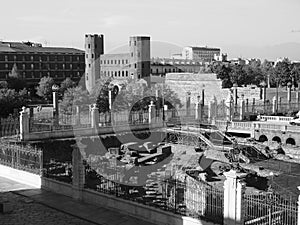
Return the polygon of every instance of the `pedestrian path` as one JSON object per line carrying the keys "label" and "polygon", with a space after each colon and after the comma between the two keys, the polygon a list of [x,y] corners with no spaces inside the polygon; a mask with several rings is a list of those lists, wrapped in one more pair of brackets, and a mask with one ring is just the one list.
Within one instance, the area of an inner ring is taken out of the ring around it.
{"label": "pedestrian path", "polygon": [[120,213],[116,211],[93,205],[77,201],[69,197],[43,190],[34,188],[5,178],[0,177],[0,198],[5,198],[13,204],[14,209],[12,213],[8,214],[0,214],[0,225],[39,224],[51,224],[55,225],[74,224],[87,225],[91,224],[108,225],[137,225],[141,224],[146,225],[155,225],[148,222]]}

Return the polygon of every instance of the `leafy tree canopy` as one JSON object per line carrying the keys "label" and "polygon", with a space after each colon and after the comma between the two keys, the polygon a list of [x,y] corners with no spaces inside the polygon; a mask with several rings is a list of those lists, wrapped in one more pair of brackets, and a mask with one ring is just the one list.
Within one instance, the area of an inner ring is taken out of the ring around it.
{"label": "leafy tree canopy", "polygon": [[42,77],[37,88],[37,95],[47,100],[51,99],[52,93],[52,86],[54,85],[54,81],[53,78],[49,77]]}

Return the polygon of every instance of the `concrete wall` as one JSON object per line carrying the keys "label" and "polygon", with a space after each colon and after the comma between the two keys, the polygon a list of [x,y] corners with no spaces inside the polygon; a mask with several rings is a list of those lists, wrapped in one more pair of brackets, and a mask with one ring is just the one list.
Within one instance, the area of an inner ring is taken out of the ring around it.
{"label": "concrete wall", "polygon": [[33,174],[25,171],[15,169],[7,166],[1,165],[0,166],[0,176],[13,180],[29,185],[34,187],[39,188],[41,187],[41,179],[40,175]]}

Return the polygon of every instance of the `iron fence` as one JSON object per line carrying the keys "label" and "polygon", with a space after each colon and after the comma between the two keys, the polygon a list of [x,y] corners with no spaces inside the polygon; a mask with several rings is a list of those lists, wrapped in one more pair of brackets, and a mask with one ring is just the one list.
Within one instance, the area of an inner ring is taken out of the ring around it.
{"label": "iron fence", "polygon": [[17,116],[16,118],[12,117],[7,117],[9,118],[0,118],[0,137],[7,136],[18,135],[20,131],[20,126],[19,119]]}
{"label": "iron fence", "polygon": [[141,186],[127,185],[114,180],[121,177],[114,174],[111,176],[105,177],[98,174],[94,175],[97,180],[97,186],[90,186],[90,178],[85,179],[87,180],[86,188],[92,188],[100,192],[115,196],[127,200],[136,202],[184,216],[194,217],[193,218],[206,220],[220,224],[223,224],[223,213],[224,209],[223,196],[223,190],[219,190],[203,182],[186,181],[193,178],[182,181],[178,179],[168,178],[167,179],[161,178],[156,180],[150,179],[146,181],[145,185]]}
{"label": "iron fence", "polygon": [[267,192],[255,194],[248,194],[244,196],[244,213],[245,225],[261,225],[276,224],[280,224],[297,225],[297,200],[283,196],[273,191],[269,191],[271,192]]}
{"label": "iron fence", "polygon": [[42,170],[42,151],[36,148],[34,148],[30,146],[23,146],[15,144],[12,144],[4,142],[0,142],[0,164],[8,166],[17,169],[22,170],[36,174],[41,174]]}

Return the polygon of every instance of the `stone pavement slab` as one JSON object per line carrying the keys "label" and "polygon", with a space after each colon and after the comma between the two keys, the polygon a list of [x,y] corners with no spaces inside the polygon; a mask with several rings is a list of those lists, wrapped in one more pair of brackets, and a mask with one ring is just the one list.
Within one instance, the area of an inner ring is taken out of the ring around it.
{"label": "stone pavement slab", "polygon": [[14,204],[14,209],[12,213],[8,214],[0,214],[0,225],[29,225],[34,224],[43,225],[50,224],[57,225],[74,224],[87,225],[91,224],[108,225],[155,225],[153,224],[121,213],[113,210],[77,201],[69,197],[51,192],[35,188],[1,177],[0,178],[0,198],[4,197]]}

